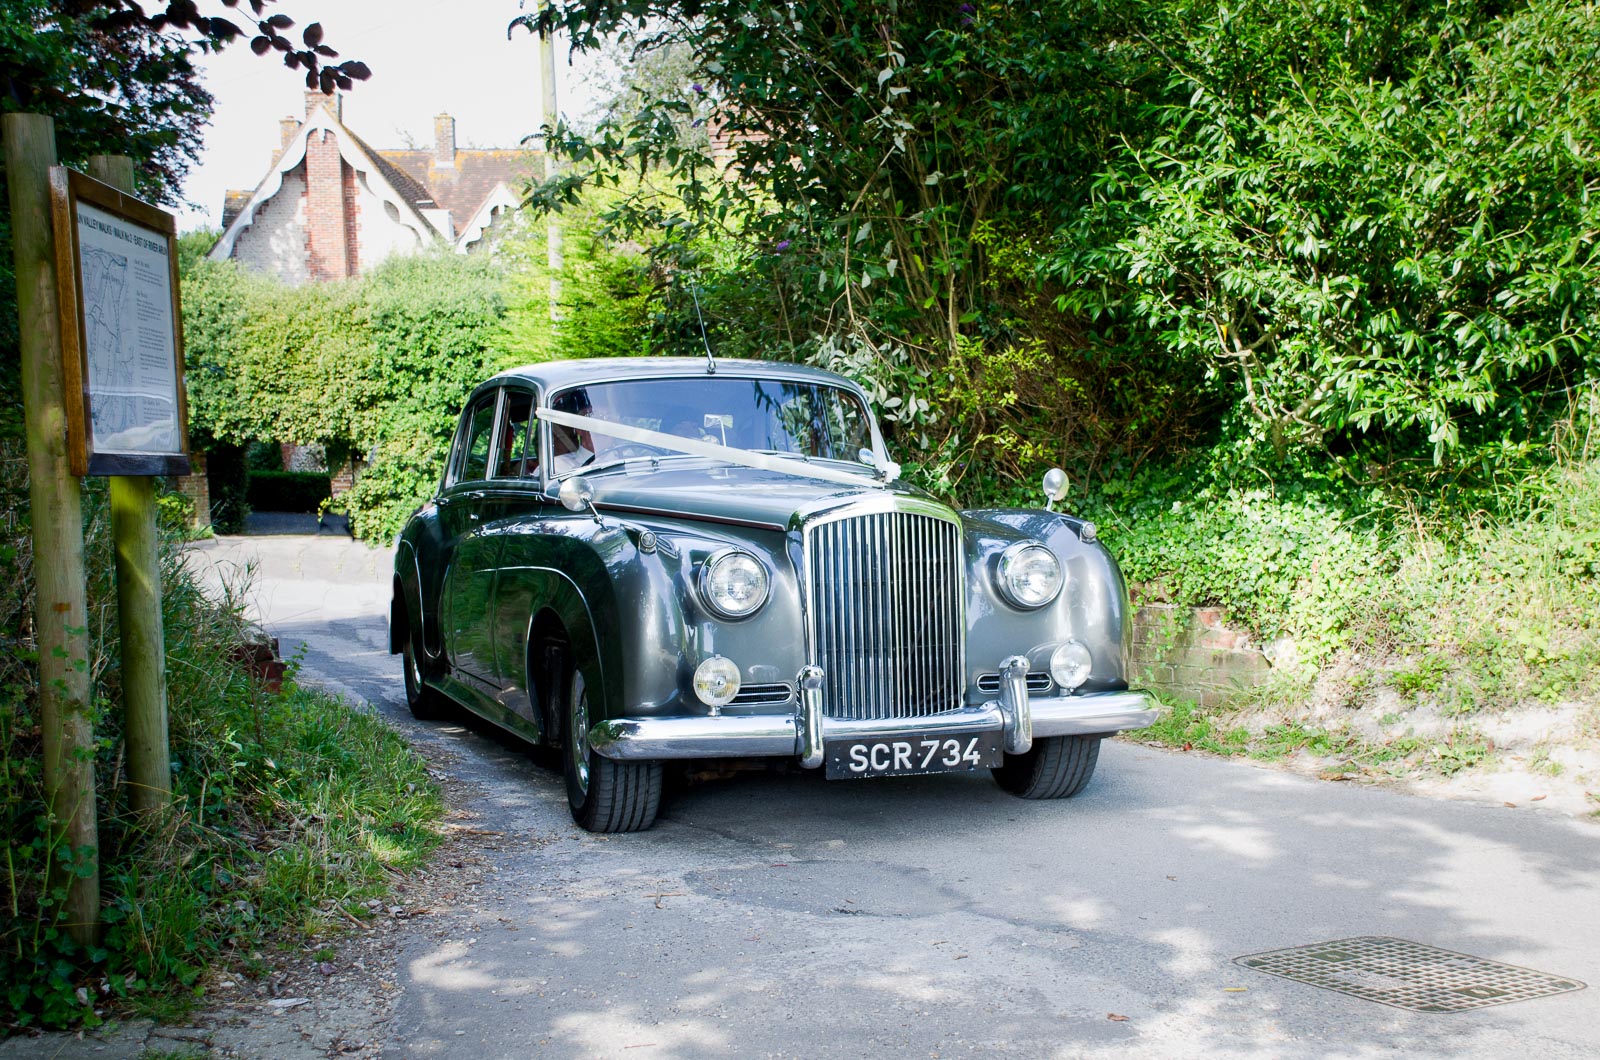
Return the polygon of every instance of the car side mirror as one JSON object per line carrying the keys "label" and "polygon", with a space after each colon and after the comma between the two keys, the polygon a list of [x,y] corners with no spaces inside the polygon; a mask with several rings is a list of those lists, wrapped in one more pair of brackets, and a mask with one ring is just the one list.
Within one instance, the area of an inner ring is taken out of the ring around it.
{"label": "car side mirror", "polygon": [[1058,468],[1050,468],[1043,477],[1043,488],[1046,498],[1046,510],[1052,510],[1054,504],[1060,502],[1066,495],[1068,488],[1068,478],[1064,471]]}

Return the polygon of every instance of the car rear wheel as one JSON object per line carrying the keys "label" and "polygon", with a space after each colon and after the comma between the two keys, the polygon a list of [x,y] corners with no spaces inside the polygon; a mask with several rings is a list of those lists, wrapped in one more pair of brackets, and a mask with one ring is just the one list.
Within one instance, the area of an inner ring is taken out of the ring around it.
{"label": "car rear wheel", "polygon": [[1067,735],[1034,739],[1032,750],[1018,755],[1006,754],[1002,765],[992,770],[994,778],[1003,790],[1026,799],[1051,799],[1071,797],[1083,789],[1094,775],[1102,735]]}
{"label": "car rear wheel", "polygon": [[447,697],[425,683],[415,636],[408,631],[403,639],[402,656],[407,704],[413,716],[421,720],[442,720],[451,715],[451,703]]}
{"label": "car rear wheel", "polygon": [[572,817],[587,831],[606,833],[641,831],[652,827],[658,812],[662,789],[662,767],[660,762],[618,762],[600,755],[590,746],[587,737],[592,722],[589,706],[589,682],[582,667],[569,664],[561,686],[562,694],[563,764]]}

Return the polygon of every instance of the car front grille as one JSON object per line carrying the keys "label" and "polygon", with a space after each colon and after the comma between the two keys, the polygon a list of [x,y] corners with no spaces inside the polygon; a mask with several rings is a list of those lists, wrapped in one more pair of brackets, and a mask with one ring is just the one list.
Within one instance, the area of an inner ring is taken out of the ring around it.
{"label": "car front grille", "polygon": [[963,696],[965,567],[960,524],[928,503],[908,502],[930,510],[879,511],[825,518],[806,526],[804,539],[811,662],[823,670],[822,705],[825,716],[850,719],[888,719],[926,716],[960,708]]}

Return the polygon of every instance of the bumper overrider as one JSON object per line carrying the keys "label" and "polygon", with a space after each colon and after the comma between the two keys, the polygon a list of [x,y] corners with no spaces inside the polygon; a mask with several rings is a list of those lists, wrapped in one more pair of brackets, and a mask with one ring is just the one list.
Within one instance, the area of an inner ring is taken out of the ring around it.
{"label": "bumper overrider", "polygon": [[1017,655],[1002,664],[1000,697],[981,705],[923,717],[900,719],[844,719],[824,717],[822,710],[822,671],[808,666],[799,675],[799,708],[792,715],[710,715],[620,718],[601,722],[590,728],[589,743],[600,755],[617,760],[687,759],[738,757],[797,757],[803,767],[814,768],[823,765],[825,741],[905,737],[931,738],[978,731],[1001,731],[1005,752],[1019,754],[1030,750],[1034,738],[1078,734],[1105,734],[1146,727],[1158,717],[1147,692],[1133,690],[1050,697],[1031,697],[1026,686],[1027,660]]}

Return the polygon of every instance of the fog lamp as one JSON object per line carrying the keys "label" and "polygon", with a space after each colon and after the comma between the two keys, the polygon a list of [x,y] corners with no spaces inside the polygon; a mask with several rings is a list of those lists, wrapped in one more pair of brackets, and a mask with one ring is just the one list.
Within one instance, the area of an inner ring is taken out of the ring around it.
{"label": "fog lamp", "polygon": [[1086,681],[1092,669],[1092,655],[1084,645],[1076,640],[1069,640],[1056,647],[1051,656],[1049,665],[1052,678],[1059,687],[1069,691],[1076,689]]}
{"label": "fog lamp", "polygon": [[712,656],[699,664],[694,673],[692,682],[695,695],[705,704],[713,708],[720,708],[731,702],[741,689],[740,669],[728,658],[720,656]]}

